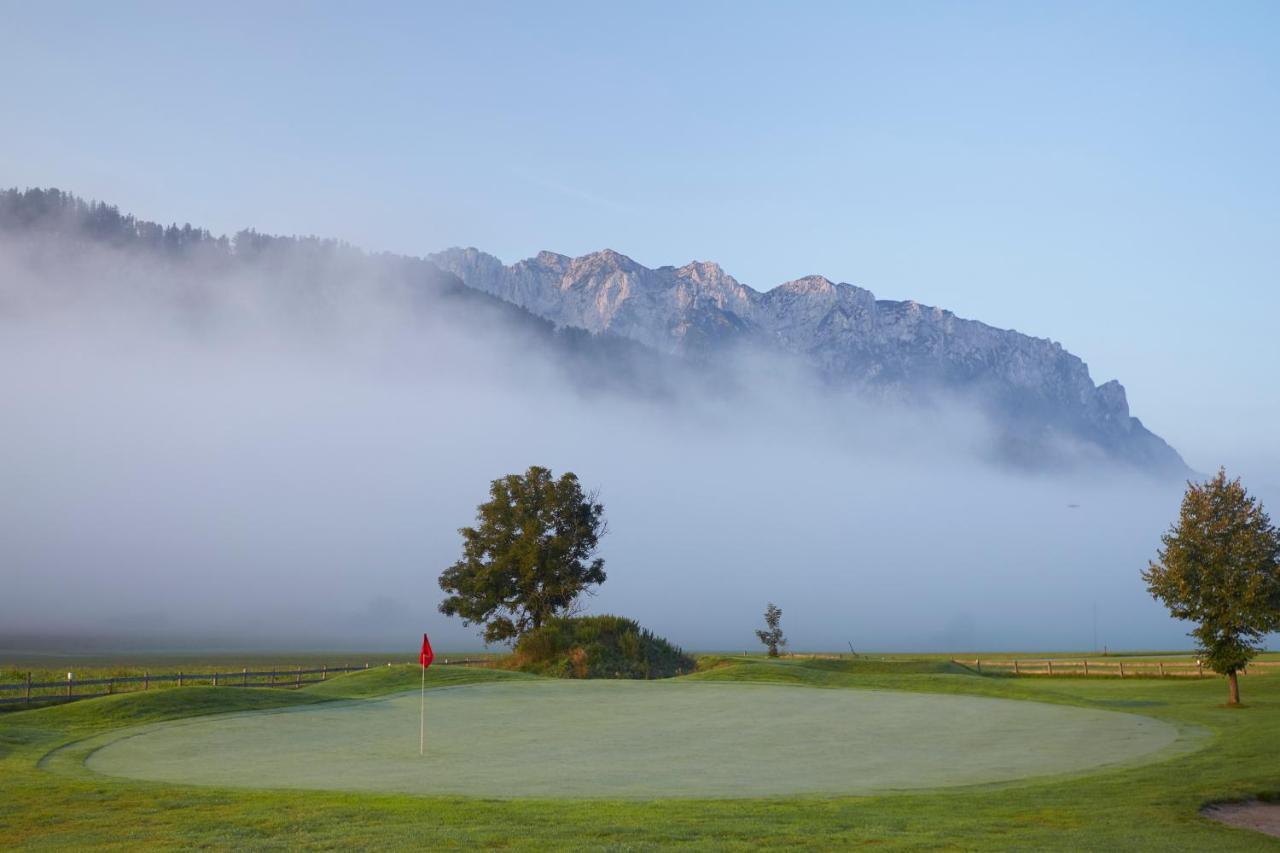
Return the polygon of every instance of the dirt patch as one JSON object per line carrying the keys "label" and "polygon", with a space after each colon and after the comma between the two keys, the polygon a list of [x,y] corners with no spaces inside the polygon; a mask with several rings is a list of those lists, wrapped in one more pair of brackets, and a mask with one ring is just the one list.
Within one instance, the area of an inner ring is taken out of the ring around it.
{"label": "dirt patch", "polygon": [[1219,804],[1205,807],[1200,812],[1205,816],[1234,827],[1249,829],[1280,838],[1280,804],[1253,800],[1248,802]]}

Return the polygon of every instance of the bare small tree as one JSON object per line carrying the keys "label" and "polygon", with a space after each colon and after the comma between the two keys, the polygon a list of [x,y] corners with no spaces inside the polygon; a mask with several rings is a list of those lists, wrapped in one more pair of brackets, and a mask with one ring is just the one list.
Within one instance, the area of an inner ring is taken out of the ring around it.
{"label": "bare small tree", "polygon": [[786,640],[780,626],[782,610],[770,601],[764,614],[766,625],[766,629],[757,629],[756,634],[759,639],[767,648],[769,657],[779,657],[780,649],[786,646]]}

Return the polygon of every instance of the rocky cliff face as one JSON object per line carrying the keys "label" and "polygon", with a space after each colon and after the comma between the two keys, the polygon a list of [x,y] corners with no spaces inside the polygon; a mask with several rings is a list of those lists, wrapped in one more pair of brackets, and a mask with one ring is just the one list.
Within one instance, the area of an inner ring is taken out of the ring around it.
{"label": "rocky cliff face", "polygon": [[664,352],[706,358],[748,346],[800,358],[834,385],[923,401],[939,394],[958,394],[977,399],[1006,435],[1009,454],[1030,464],[1038,464],[1067,442],[1152,471],[1182,474],[1187,468],[1176,452],[1129,414],[1124,388],[1114,380],[1095,386],[1085,363],[1058,343],[960,318],[948,311],[915,303],[878,300],[869,290],[811,275],[762,293],[740,283],[714,263],[700,262],[649,269],[610,249],[574,259],[548,251],[510,266],[476,249],[450,249],[429,259],[469,285],[527,309],[559,325],[620,335]]}
{"label": "rocky cliff face", "polygon": [[468,285],[514,303],[560,325],[577,327],[596,333],[610,331],[665,352],[684,352],[740,336],[750,336],[755,330],[751,321],[759,294],[735,281],[714,264],[692,263],[681,268],[649,269],[616,252],[607,250],[574,259],[547,251],[508,267],[495,258],[475,249],[452,249],[430,257],[439,267],[457,275]]}

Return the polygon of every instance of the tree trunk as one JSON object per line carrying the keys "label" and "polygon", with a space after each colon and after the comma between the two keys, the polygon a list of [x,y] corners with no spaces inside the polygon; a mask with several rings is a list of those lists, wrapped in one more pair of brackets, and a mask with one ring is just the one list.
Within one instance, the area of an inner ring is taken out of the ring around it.
{"label": "tree trunk", "polygon": [[1228,673],[1229,683],[1230,698],[1228,704],[1234,706],[1240,704],[1240,694],[1238,680],[1238,675],[1236,671],[1232,671]]}

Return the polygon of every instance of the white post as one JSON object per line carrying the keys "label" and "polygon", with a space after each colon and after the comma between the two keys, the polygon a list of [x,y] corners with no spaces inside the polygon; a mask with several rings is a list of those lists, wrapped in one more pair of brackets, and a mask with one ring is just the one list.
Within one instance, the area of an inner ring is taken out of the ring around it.
{"label": "white post", "polygon": [[426,667],[422,665],[422,672],[420,696],[420,756],[424,756],[425,746],[425,677]]}

